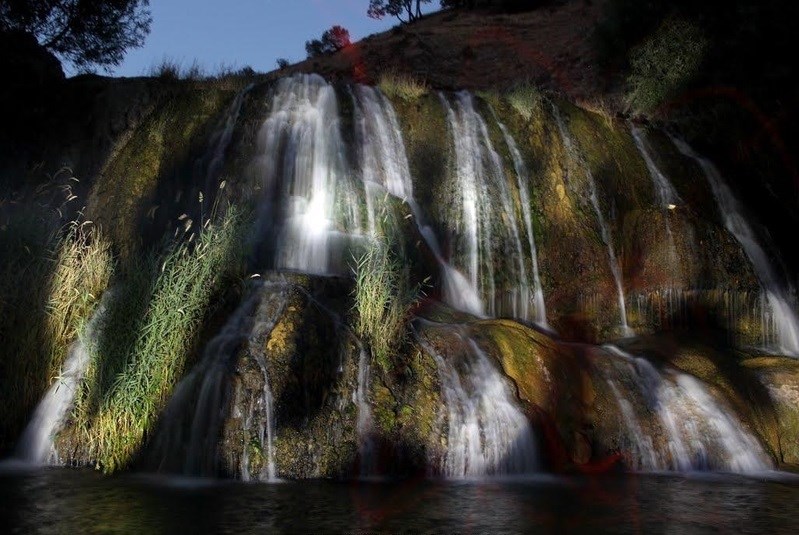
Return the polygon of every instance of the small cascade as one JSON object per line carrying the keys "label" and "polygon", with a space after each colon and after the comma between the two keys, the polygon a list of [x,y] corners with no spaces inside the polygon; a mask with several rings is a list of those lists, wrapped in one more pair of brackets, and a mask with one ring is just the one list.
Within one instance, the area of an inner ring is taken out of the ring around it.
{"label": "small cascade", "polygon": [[753,229],[746,219],[743,208],[723,179],[719,171],[713,163],[695,153],[691,147],[682,140],[672,137],[672,141],[681,153],[697,162],[703,170],[709,182],[720,213],[727,229],[741,245],[750,261],[759,280],[771,309],[771,313],[777,328],[777,341],[776,348],[787,355],[799,357],[799,321],[791,294],[790,285],[782,280],[759,241]]}
{"label": "small cascade", "polygon": [[[609,258],[609,266],[612,273],[617,290],[620,316],[620,328],[622,336],[632,336],[635,332],[628,326],[626,307],[621,268],[615,253],[611,234],[600,205],[597,188],[593,174],[587,165],[581,164],[587,179],[589,190],[589,197],[590,203],[597,217],[603,242],[606,244]],[[561,137],[569,155],[577,161],[583,162],[567,130],[557,106],[553,104],[553,111]]]}
{"label": "small cascade", "polygon": [[496,121],[502,132],[505,142],[508,147],[512,157],[516,174],[525,226],[531,258],[533,279],[533,303],[535,311],[535,321],[541,325],[547,328],[546,312],[543,291],[540,276],[537,251],[533,229],[532,221],[531,202],[528,185],[529,181],[529,172],[515,141],[505,125],[494,114]]}
{"label": "small cascade", "polygon": [[678,257],[674,237],[669,218],[669,213],[672,208],[683,203],[670,181],[654,162],[647,145],[642,130],[631,123],[630,130],[638,150],[645,162],[654,186],[655,193],[659,204],[664,214],[665,226],[672,264],[677,267]]}
{"label": "small cascade", "polygon": [[377,88],[358,86],[353,94],[357,143],[359,148],[360,170],[365,185],[370,235],[376,236],[377,205],[386,192],[406,202],[410,208],[417,228],[435,257],[441,270],[443,291],[450,305],[457,309],[480,317],[484,316],[483,304],[475,289],[463,275],[443,258],[440,246],[431,227],[425,224],[422,211],[413,196],[412,179],[401,130],[393,107],[388,99]]}
{"label": "small cascade", "polygon": [[207,154],[206,158],[207,164],[205,175],[205,186],[204,190],[207,194],[215,190],[219,186],[215,182],[219,180],[225,161],[225,156],[232,140],[234,130],[240,116],[244,100],[246,96],[253,88],[255,84],[250,84],[244,90],[237,94],[221,121],[216,130],[209,140]]}
{"label": "small cascade", "polygon": [[275,267],[317,274],[343,274],[348,272],[351,246],[363,237],[360,223],[361,187],[350,178],[346,157],[346,147],[340,132],[340,119],[335,90],[318,75],[297,75],[278,81],[271,103],[271,112],[261,128],[258,137],[259,156],[255,159],[254,167],[263,197],[259,206],[258,236],[276,232],[278,237],[274,257]]}
{"label": "small cascade", "polygon": [[76,392],[91,361],[91,354],[93,342],[102,327],[103,319],[114,291],[110,288],[104,294],[97,308],[86,326],[84,331],[70,346],[60,374],[50,387],[36,408],[15,449],[14,458],[28,464],[37,465],[58,463],[59,461],[54,442],[56,436],[63,427],[69,412],[72,408]]}
{"label": "small cascade", "polygon": [[[232,362],[251,340],[258,341],[268,336],[280,316],[287,301],[288,285],[282,281],[258,283],[245,300],[231,316],[221,331],[206,345],[201,360],[178,385],[163,414],[151,448],[151,467],[160,472],[179,473],[192,476],[215,476],[219,474],[218,451],[221,430],[227,410],[228,388]],[[257,352],[254,356],[264,376],[264,386],[261,398],[249,408],[244,418],[246,431],[252,431],[252,425],[257,425],[257,436],[266,459],[258,480],[272,480],[276,478],[274,459],[274,421],[273,400],[268,379],[266,356]],[[250,479],[249,466],[240,466],[244,479]],[[251,347],[260,348],[263,344],[251,343]],[[237,404],[234,410],[242,410]]]}
{"label": "small cascade", "polygon": [[450,478],[476,477],[488,475],[522,474],[534,472],[537,467],[536,449],[533,431],[527,419],[515,402],[513,391],[507,380],[496,368],[489,358],[463,330],[459,329],[457,333],[461,343],[462,351],[457,359],[448,359],[436,352],[428,342],[419,339],[423,348],[436,362],[446,408],[447,438],[447,451],[439,466],[441,473]]}
{"label": "small cascade", "polygon": [[[694,377],[667,366],[659,370],[646,360],[629,354],[614,346],[603,346],[615,360],[613,369],[617,370],[606,378],[618,402],[623,418],[623,422],[632,440],[633,468],[646,471],[674,470],[678,471],[713,470],[736,472],[757,472],[771,469],[771,462],[755,436],[748,432],[733,411],[713,395],[705,385]],[[633,408],[636,404],[633,399],[655,416],[646,432]],[[635,382],[632,392],[625,384],[623,376]]]}
{"label": "small cascade", "polygon": [[[446,112],[454,147],[455,160],[452,189],[455,200],[447,216],[454,225],[456,233],[453,240],[453,263],[463,271],[467,280],[480,294],[488,316],[505,316],[530,320],[534,319],[530,305],[534,299],[528,276],[515,206],[501,158],[494,149],[485,121],[476,109],[473,97],[468,92],[459,92],[452,106],[443,94],[438,94]],[[459,297],[445,293],[448,302],[456,301]]]}
{"label": "small cascade", "polygon": [[375,466],[374,445],[372,437],[372,412],[368,397],[371,372],[370,359],[365,347],[359,346],[358,377],[354,400],[357,407],[357,418],[356,427],[359,439],[360,477],[368,477],[375,473]]}

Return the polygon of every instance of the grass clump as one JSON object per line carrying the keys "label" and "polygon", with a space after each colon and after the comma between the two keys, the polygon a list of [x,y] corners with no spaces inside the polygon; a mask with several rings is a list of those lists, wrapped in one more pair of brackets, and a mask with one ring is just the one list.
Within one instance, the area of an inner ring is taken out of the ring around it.
{"label": "grass clump", "polygon": [[409,270],[384,242],[379,241],[358,258],[355,265],[354,309],[356,313],[355,333],[370,346],[373,358],[385,372],[391,368],[392,356],[407,339],[407,325],[412,309],[419,297],[420,287],[411,283]]}
{"label": "grass clump", "polygon": [[0,341],[0,400],[0,450],[8,449],[18,437],[30,414],[54,378],[58,376],[69,346],[73,342],[107,286],[113,267],[109,243],[99,231],[88,224],[75,222],[62,226],[59,210],[26,198],[0,211]]}
{"label": "grass clump", "polygon": [[523,118],[528,121],[532,118],[536,110],[541,103],[542,97],[540,90],[532,84],[524,84],[515,87],[505,96],[511,107]]}
{"label": "grass clump", "polygon": [[417,100],[426,94],[429,90],[428,84],[406,73],[391,72],[382,75],[379,81],[378,86],[386,96],[398,98],[407,101],[413,101]]}
{"label": "grass clump", "polygon": [[636,111],[642,113],[651,112],[685,88],[698,73],[704,58],[707,42],[699,27],[693,22],[675,17],[669,17],[661,25],[655,33],[641,44],[631,50],[630,56],[631,72],[628,81],[630,88],[627,98],[630,106]]}
{"label": "grass clump", "polygon": [[171,249],[164,257],[152,256],[129,269],[122,283],[128,287],[121,298],[109,305],[109,318],[104,327],[104,333],[92,348],[93,359],[81,397],[74,412],[77,431],[82,437],[88,437],[88,455],[107,473],[127,466],[153,427],[156,418],[183,372],[188,359],[196,348],[204,322],[217,297],[234,277],[240,275],[243,262],[242,234],[244,218],[232,210],[220,223],[211,225],[201,234],[196,245],[186,242]]}

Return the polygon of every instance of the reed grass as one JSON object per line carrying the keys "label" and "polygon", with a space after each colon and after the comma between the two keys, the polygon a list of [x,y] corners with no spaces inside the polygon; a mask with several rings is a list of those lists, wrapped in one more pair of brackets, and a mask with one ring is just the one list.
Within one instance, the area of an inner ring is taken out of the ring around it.
{"label": "reed grass", "polygon": [[408,324],[412,309],[419,297],[420,287],[411,283],[409,270],[397,255],[392,252],[385,242],[379,241],[357,259],[354,266],[355,280],[354,297],[355,333],[368,344],[375,360],[385,372],[391,369],[393,357],[400,346],[407,340]]}
{"label": "reed grass", "polygon": [[58,376],[69,346],[77,337],[107,286],[114,269],[109,243],[98,229],[87,223],[74,222],[62,227],[59,210],[28,200],[12,213],[4,212],[0,233],[0,340],[0,400],[0,448],[8,448],[17,438],[29,415],[53,380]]}
{"label": "reed grass", "polygon": [[164,256],[152,255],[130,267],[119,283],[125,287],[118,301],[109,304],[109,318],[102,335],[90,348],[92,360],[81,395],[73,414],[76,430],[86,441],[87,455],[104,471],[111,472],[128,466],[154,425],[156,418],[185,369],[187,362],[195,351],[204,323],[215,304],[215,298],[242,273],[243,253],[242,243],[243,217],[237,211],[230,211],[222,221],[208,226],[195,243],[190,240],[170,248]]}
{"label": "reed grass", "polygon": [[406,101],[413,101],[417,100],[423,96],[430,90],[426,83],[411,75],[405,73],[393,72],[389,72],[381,76],[378,83],[378,87],[386,96],[399,98]]}

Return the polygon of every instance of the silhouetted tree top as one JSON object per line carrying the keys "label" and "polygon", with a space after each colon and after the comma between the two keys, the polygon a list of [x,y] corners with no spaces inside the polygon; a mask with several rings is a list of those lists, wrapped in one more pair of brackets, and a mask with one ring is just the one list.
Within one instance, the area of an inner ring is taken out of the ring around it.
{"label": "silhouetted tree top", "polygon": [[20,31],[32,34],[41,45],[80,70],[85,70],[92,66],[110,67],[121,62],[127,49],[141,47],[149,31],[151,22],[148,0],[0,0],[0,32]]}
{"label": "silhouetted tree top", "polygon": [[431,2],[431,0],[370,0],[369,6],[367,13],[370,18],[381,19],[387,15],[395,17],[402,23],[407,23],[415,20],[421,17],[421,5],[426,4]]}
{"label": "silhouetted tree top", "polygon": [[305,46],[308,57],[311,58],[336,52],[351,44],[349,31],[345,28],[338,25],[334,25],[323,33],[320,39],[311,40],[306,42]]}

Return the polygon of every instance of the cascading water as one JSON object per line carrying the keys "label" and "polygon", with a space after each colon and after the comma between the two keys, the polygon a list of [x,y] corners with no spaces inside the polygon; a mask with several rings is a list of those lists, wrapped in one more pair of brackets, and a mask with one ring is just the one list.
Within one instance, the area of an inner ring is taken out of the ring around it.
{"label": "cascading water", "polygon": [[638,150],[645,162],[650,175],[652,179],[658,203],[663,211],[666,231],[672,263],[676,265],[678,260],[675,242],[669,218],[669,211],[683,202],[682,201],[671,183],[664,173],[658,168],[654,161],[644,138],[644,135],[640,128],[631,124],[630,130]]}
{"label": "cascading water", "polygon": [[546,328],[547,324],[546,313],[543,291],[541,283],[538,261],[538,256],[532,222],[531,202],[528,185],[529,181],[529,173],[516,143],[507,128],[494,113],[495,119],[503,134],[504,139],[512,157],[517,178],[517,182],[528,241],[532,266],[533,282],[533,303],[535,311],[535,321]]}
{"label": "cascading water", "polygon": [[435,257],[441,270],[444,296],[448,296],[448,303],[455,308],[480,317],[484,315],[483,304],[475,289],[460,272],[444,260],[439,244],[431,227],[425,224],[422,211],[414,199],[411,174],[401,130],[392,105],[377,88],[358,86],[353,94],[355,113],[356,134],[359,150],[361,170],[366,192],[370,234],[375,237],[377,229],[377,204],[386,192],[405,201],[410,208],[417,228]]}
{"label": "cascading water", "polygon": [[461,328],[456,333],[460,340],[462,350],[457,359],[448,359],[441,355],[426,341],[420,338],[420,344],[436,362],[446,408],[447,442],[447,451],[439,466],[440,470],[445,476],[453,478],[474,477],[492,475],[532,473],[537,467],[536,449],[533,431],[527,419],[515,402],[513,392],[506,378],[499,372],[480,348]]}
{"label": "cascading water", "polygon": [[552,108],[561,137],[568,154],[576,161],[580,163],[586,176],[589,188],[589,197],[590,203],[597,217],[602,239],[607,248],[610,269],[612,273],[617,290],[620,316],[620,328],[622,336],[631,336],[635,333],[629,326],[627,320],[626,306],[621,269],[614,250],[612,237],[601,208],[595,179],[590,169],[584,164],[572,139],[566,128],[558,107],[553,103]]}
{"label": "cascading water", "polygon": [[255,84],[250,84],[242,91],[237,94],[216,130],[209,140],[206,160],[207,166],[204,161],[199,164],[205,167],[205,192],[210,193],[218,187],[214,182],[219,179],[225,160],[225,156],[232,140],[234,130],[240,116],[245,97],[253,88]]}
{"label": "cascading water", "polygon": [[70,346],[59,376],[50,387],[34,412],[16,447],[14,459],[28,464],[37,465],[58,462],[58,457],[54,442],[55,437],[62,428],[73,404],[76,392],[91,361],[91,354],[93,343],[98,331],[103,328],[102,324],[109,302],[113,298],[114,290],[109,288],[104,294],[96,310],[86,326],[84,331]]}
{"label": "cascading water", "polygon": [[347,273],[349,269],[349,247],[363,237],[360,223],[361,189],[349,176],[345,145],[340,132],[340,120],[335,90],[318,75],[299,75],[278,81],[271,102],[271,112],[261,128],[258,137],[258,155],[253,165],[263,197],[259,204],[258,236],[273,230],[278,234],[274,263],[276,267],[316,274]]}
{"label": "cascading water", "polygon": [[[232,361],[250,340],[249,347],[262,348],[263,339],[268,336],[280,316],[287,301],[287,283],[280,281],[258,283],[245,300],[236,310],[221,331],[206,346],[201,360],[178,385],[164,413],[151,448],[151,467],[158,471],[178,473],[195,476],[214,476],[218,474],[218,447],[223,421],[227,412],[228,383]],[[264,376],[264,385],[261,397],[245,417],[245,430],[249,432],[252,425],[258,425],[257,436],[266,459],[258,480],[272,480],[276,478],[273,441],[274,433],[273,401],[268,378],[266,358],[260,349],[254,356]],[[248,466],[240,466],[241,475],[251,477]]]}
{"label": "cascading water", "polygon": [[[647,360],[633,356],[614,346],[604,346],[608,353],[617,360],[613,363],[617,371],[606,377],[621,409],[624,424],[631,437],[631,444],[634,452],[633,467],[641,470],[652,471],[675,470],[681,471],[702,470],[718,470],[736,472],[755,472],[771,469],[771,463],[757,439],[745,429],[729,407],[721,403],[697,378],[668,367],[658,370]],[[634,410],[633,406],[644,406],[656,416],[650,432],[645,432]],[[637,392],[630,392],[621,380],[622,375],[633,378]],[[641,405],[630,402],[633,397],[641,400]]]}
{"label": "cascading water", "polygon": [[713,163],[695,153],[691,147],[682,140],[672,137],[672,141],[681,153],[697,162],[704,171],[727,229],[741,245],[752,265],[759,279],[772,313],[777,329],[777,349],[788,355],[799,357],[799,321],[791,294],[790,284],[783,282],[768,257],[751,226],[747,221],[742,207],[722,178],[721,174]]}
{"label": "cascading water", "polygon": [[[376,223],[375,202],[387,192],[406,201],[413,196],[411,177],[403,140],[394,109],[378,89],[365,86],[358,86],[354,89],[355,121],[361,171],[366,190],[370,235],[376,235]],[[374,189],[380,190],[376,196]]]}
{"label": "cascading water", "polygon": [[[529,306],[535,300],[530,286],[515,208],[501,158],[494,148],[485,122],[475,108],[473,96],[466,92],[459,92],[453,107],[443,94],[439,96],[447,115],[455,156],[452,190],[457,202],[453,203],[448,217],[454,222],[456,234],[453,240],[453,263],[462,269],[471,285],[481,295],[488,316],[506,316],[523,319],[534,319]],[[458,298],[445,292],[445,297],[450,303]]]}

